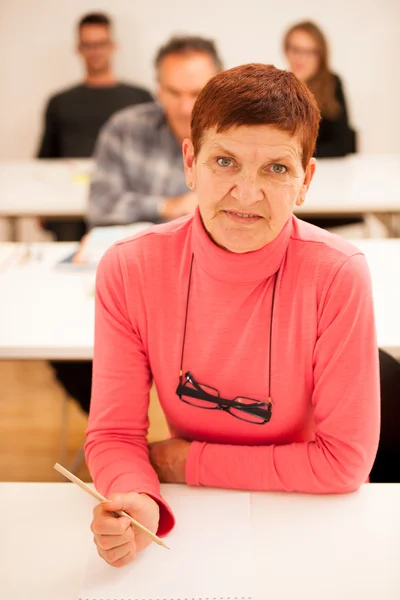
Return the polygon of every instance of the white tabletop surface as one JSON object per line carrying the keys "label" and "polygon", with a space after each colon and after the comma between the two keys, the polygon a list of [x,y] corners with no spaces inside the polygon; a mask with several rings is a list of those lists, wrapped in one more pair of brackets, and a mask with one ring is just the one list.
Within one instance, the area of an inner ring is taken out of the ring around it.
{"label": "white tabletop surface", "polygon": [[367,155],[355,154],[342,158],[318,160],[316,172],[306,197],[305,203],[297,212],[301,214],[348,214],[400,212],[400,188],[398,184],[400,173],[400,154],[393,154]]}
{"label": "white tabletop surface", "polygon": [[[400,187],[398,183],[400,172],[400,154],[357,154],[337,159],[322,159],[317,162],[317,171],[307,196],[306,202],[298,212],[302,214],[359,214],[363,213],[400,212]],[[83,216],[87,213],[88,177],[92,164],[90,160],[34,160],[0,161],[0,216]]]}
{"label": "white tabletop surface", "polygon": [[[24,259],[27,246],[23,244],[0,244],[0,358],[33,359],[91,359],[93,350],[94,314],[94,271],[54,270],[54,263],[71,253],[76,246],[72,244],[48,243],[31,245],[30,256]],[[400,239],[368,239],[353,242],[365,253],[371,271],[373,287],[377,332],[379,345],[400,359]]]}
{"label": "white tabletop surface", "polygon": [[400,358],[400,239],[373,239],[357,240],[353,242],[365,255],[370,269],[372,281],[378,343],[381,348],[385,349],[399,360]]}
{"label": "white tabletop surface", "polygon": [[[73,272],[68,268],[61,270],[55,269],[55,264],[73,252],[77,245],[73,243],[45,243],[32,245],[18,244],[0,244],[0,358],[37,359],[91,359],[93,351],[94,321],[94,288],[95,270]],[[27,256],[27,247],[31,253]]]}
{"label": "white tabletop surface", "polygon": [[89,175],[92,167],[92,161],[84,159],[59,159],[47,160],[27,159],[25,160],[16,160],[0,161],[0,216],[57,216],[62,217],[81,216],[86,214],[89,179]]}
{"label": "white tabletop surface", "polygon": [[[354,494],[338,496],[316,496],[276,493],[250,493],[252,544],[254,574],[253,600],[378,600],[397,600],[400,596],[400,571],[398,567],[400,552],[400,484],[367,484]],[[92,535],[89,528],[94,500],[74,485],[67,483],[46,484],[34,483],[0,483],[0,598],[7,600],[77,600],[88,554],[92,549]],[[163,486],[162,491],[174,510],[179,523],[179,502],[194,502],[203,494],[225,495],[227,503],[234,492],[189,488],[185,486]],[[204,522],[205,533],[211,541],[218,532],[208,532]],[[166,589],[164,598],[170,598]]]}

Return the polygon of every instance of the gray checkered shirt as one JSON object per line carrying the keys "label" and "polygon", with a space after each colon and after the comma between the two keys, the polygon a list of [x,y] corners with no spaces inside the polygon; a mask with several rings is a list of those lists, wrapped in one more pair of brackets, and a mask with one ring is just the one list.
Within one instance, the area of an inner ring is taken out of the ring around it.
{"label": "gray checkered shirt", "polygon": [[90,187],[88,219],[90,226],[125,224],[141,221],[160,222],[158,207],[163,199],[180,195],[188,192],[185,180],[181,148],[168,126],[161,106],[156,101],[124,109],[113,116],[102,129],[95,149],[95,165]]}

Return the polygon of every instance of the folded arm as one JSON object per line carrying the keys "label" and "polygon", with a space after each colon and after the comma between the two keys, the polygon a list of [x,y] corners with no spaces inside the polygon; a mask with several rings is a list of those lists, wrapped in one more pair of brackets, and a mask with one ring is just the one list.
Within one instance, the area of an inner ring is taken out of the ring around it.
{"label": "folded arm", "polygon": [[192,442],[186,465],[186,479],[188,484],[237,489],[287,491],[310,493],[343,493],[356,490],[366,481],[375,458],[379,435],[379,371],[370,278],[365,259],[361,254],[348,259],[336,274],[326,293],[320,312],[318,338],[314,353],[314,390],[312,398],[316,430],[315,439],[310,442],[254,447]]}

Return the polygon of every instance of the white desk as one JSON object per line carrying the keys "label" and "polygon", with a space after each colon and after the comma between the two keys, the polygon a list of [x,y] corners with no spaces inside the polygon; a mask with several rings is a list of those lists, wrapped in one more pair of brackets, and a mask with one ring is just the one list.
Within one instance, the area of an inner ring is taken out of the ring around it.
{"label": "white desk", "polygon": [[[251,494],[252,534],[252,549],[254,568],[254,583],[253,600],[366,600],[397,600],[400,596],[400,572],[398,568],[398,558],[400,554],[400,485],[365,485],[355,494],[340,496],[308,496],[285,494]],[[92,543],[92,535],[89,529],[94,501],[73,484],[1,483],[0,488],[0,597],[5,600],[77,600],[85,566],[85,559]],[[182,486],[163,486],[163,493],[173,508],[179,505],[176,500],[185,495],[185,502],[201,494],[225,494],[228,502],[232,492],[189,488]],[[210,544],[215,533],[209,532]],[[178,522],[180,510],[175,510]]]}
{"label": "white desk", "polygon": [[60,159],[46,160],[29,159],[25,160],[0,161],[0,216],[9,217],[37,216],[60,217],[83,216],[86,212],[87,195],[89,176],[92,166],[92,161],[85,159]]}
{"label": "white desk", "polygon": [[[26,245],[0,244],[0,359],[50,359],[85,360],[92,358],[94,322],[94,298],[90,294],[94,285],[94,271],[74,273],[56,271],[53,267],[56,261],[64,257],[75,248],[75,244],[49,243],[51,244],[31,244],[31,256],[25,264],[19,264],[19,258],[26,250]],[[395,239],[359,240],[354,242],[365,254],[371,270],[373,285],[378,341],[380,347],[400,359],[400,239]],[[15,252],[14,266],[6,257]]]}
{"label": "white desk", "polygon": [[[73,243],[47,243],[30,245],[20,244],[0,244],[4,260],[0,265],[0,358],[13,359],[65,359],[72,360],[91,359],[93,350],[94,322],[94,271],[85,271],[77,273],[66,270],[61,271],[54,269],[55,263],[70,254],[77,245]],[[27,247],[31,253],[27,256]],[[3,271],[1,265],[5,265]]]}
{"label": "white desk", "polygon": [[365,254],[371,273],[377,334],[379,346],[400,360],[400,314],[399,310],[400,304],[400,239],[369,239],[367,240],[357,240],[353,242]]}
{"label": "white desk", "polygon": [[317,170],[306,197],[306,201],[302,207],[298,209],[298,214],[309,215],[333,215],[331,216],[390,213],[400,213],[400,188],[398,184],[400,173],[400,154],[390,154],[368,155],[354,154],[343,158],[317,160]]}
{"label": "white desk", "polygon": [[92,167],[92,161],[85,159],[29,160],[0,161],[0,216],[9,220],[11,240],[17,241],[17,219],[23,217],[54,217],[61,218],[81,217],[87,214],[86,210],[89,181],[89,177]]}
{"label": "white desk", "polygon": [[[400,213],[400,189],[398,182],[400,171],[400,154],[361,155],[357,154],[343,158],[318,160],[316,176],[307,195],[306,203],[298,211],[300,215],[331,215],[392,214]],[[80,217],[87,214],[88,174],[93,163],[89,160],[20,160],[20,161],[0,161],[0,216],[7,217],[35,216]]]}

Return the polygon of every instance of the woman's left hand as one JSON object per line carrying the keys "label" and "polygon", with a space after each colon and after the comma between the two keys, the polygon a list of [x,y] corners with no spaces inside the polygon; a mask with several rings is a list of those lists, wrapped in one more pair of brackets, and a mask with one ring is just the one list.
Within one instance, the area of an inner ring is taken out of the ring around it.
{"label": "woman's left hand", "polygon": [[185,483],[186,479],[185,474],[187,457],[191,443],[185,440],[177,438],[172,438],[159,442],[149,444],[149,455],[150,461],[158,476],[161,483]]}

